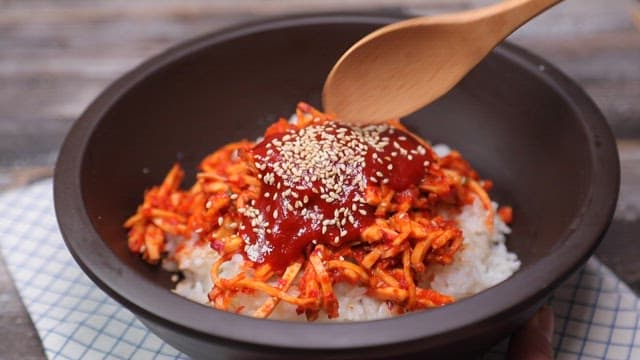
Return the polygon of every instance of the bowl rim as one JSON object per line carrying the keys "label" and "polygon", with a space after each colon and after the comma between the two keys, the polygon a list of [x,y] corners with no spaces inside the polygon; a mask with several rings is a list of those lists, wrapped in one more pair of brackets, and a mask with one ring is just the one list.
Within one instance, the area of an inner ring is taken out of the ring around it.
{"label": "bowl rim", "polygon": [[[57,161],[54,178],[54,198],[57,220],[66,244],[76,262],[93,281],[113,298],[138,315],[169,326],[190,336],[251,346],[314,350],[337,350],[391,345],[445,336],[475,324],[490,321],[505,313],[518,311],[518,304],[539,301],[587,260],[608,228],[617,200],[620,178],[619,158],[613,135],[603,115],[586,93],[570,79],[551,64],[515,45],[505,42],[494,49],[494,56],[503,57],[533,74],[556,91],[579,117],[590,142],[589,154],[593,162],[591,186],[580,213],[566,235],[566,242],[550,255],[515,273],[512,277],[488,290],[440,309],[431,310],[388,319],[358,322],[312,324],[256,319],[216,310],[192,302],[170,292],[166,288],[151,284],[135,272],[123,272],[124,266],[97,233],[84,207],[81,172],[85,152],[94,129],[113,104],[138,83],[168,65],[210,46],[260,32],[291,27],[335,23],[362,23],[383,25],[406,17],[398,15],[320,13],[273,18],[245,23],[203,35],[172,47],[144,62],[115,81],[93,101],[75,123],[65,139]],[[430,323],[439,325],[435,327],[417,325]],[[544,272],[535,271],[546,267]]]}

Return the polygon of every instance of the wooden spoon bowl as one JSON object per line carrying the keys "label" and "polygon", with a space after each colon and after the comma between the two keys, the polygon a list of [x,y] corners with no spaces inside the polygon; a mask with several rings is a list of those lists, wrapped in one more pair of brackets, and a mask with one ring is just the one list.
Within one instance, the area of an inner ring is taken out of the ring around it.
{"label": "wooden spoon bowl", "polygon": [[374,123],[405,116],[425,106],[448,92],[500,42],[528,20],[561,0],[509,0],[487,7],[459,13],[428,17],[421,17],[395,23],[376,30],[356,43],[339,59],[326,80],[323,91],[324,111],[337,115],[340,121],[357,124]]}

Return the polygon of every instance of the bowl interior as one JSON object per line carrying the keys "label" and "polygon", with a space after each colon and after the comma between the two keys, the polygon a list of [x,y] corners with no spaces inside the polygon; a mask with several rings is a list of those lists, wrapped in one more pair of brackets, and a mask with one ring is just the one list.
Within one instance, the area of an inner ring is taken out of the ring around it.
{"label": "bowl interior", "polygon": [[[128,251],[123,221],[134,212],[146,188],[159,183],[173,163],[179,162],[187,172],[185,186],[191,186],[199,159],[224,144],[244,138],[253,139],[260,135],[266,126],[281,116],[289,117],[299,100],[319,107],[322,83],[337,58],[360,37],[392,19],[381,17],[334,17],[284,21],[233,30],[224,34],[200,38],[172,50],[145,64],[115,84],[89,108],[70,137],[61,156],[62,169],[69,169],[70,175],[57,174],[57,179],[76,178],[80,188],[63,190],[81,199],[72,210],[62,208],[63,216],[85,216],[91,225],[80,239],[69,241],[77,259],[103,285],[148,279],[140,288],[162,288],[167,298],[178,298],[167,291],[171,286],[168,273],[144,263]],[[434,143],[444,143],[459,150],[483,177],[494,181],[493,197],[502,204],[513,205],[515,218],[507,246],[522,259],[523,267],[505,286],[503,295],[513,293],[530,294],[558,280],[588,255],[606,225],[615,199],[602,203],[594,185],[596,159],[601,144],[612,158],[610,135],[600,115],[583,93],[549,65],[510,45],[503,45],[490,55],[445,97],[402,122]],[[481,296],[452,305],[455,320],[464,323],[465,306],[482,307],[484,303],[493,313],[510,302]],[[556,273],[537,275],[532,269],[550,254],[560,251],[568,257],[566,265],[548,268]],[[139,310],[144,294],[126,294],[112,286],[110,292]],[[115,282],[100,277],[91,262],[123,277]],[[97,242],[108,247],[114,255],[88,254]],[[62,219],[62,229],[68,234],[82,230],[82,225],[73,225]],[[613,193],[615,179],[605,173],[607,193]],[[602,206],[600,215],[584,214],[589,206]],[[413,328],[386,338],[416,336]],[[572,253],[568,241],[587,243]],[[587,233],[582,240],[575,237],[578,227]],[[532,290],[524,279],[539,279]],[[611,165],[605,172],[615,173],[616,167]],[[422,337],[430,326],[423,324]],[[581,227],[588,222],[593,228]],[[186,308],[199,306],[180,304]]]}
{"label": "bowl interior", "polygon": [[[267,126],[281,116],[288,117],[301,99],[319,107],[321,85],[333,62],[349,45],[375,27],[368,24],[334,26],[312,25],[291,31],[284,29],[256,34],[202,49],[159,70],[142,83],[136,84],[110,108],[96,128],[89,142],[82,168],[82,190],[87,209],[99,234],[122,260],[143,274],[156,276],[156,272],[128,254],[122,222],[133,213],[147,187],[159,183],[174,162],[180,162],[188,173],[184,186],[191,186],[198,162],[207,154],[228,142],[259,137]],[[482,176],[496,182],[493,194],[499,202],[514,206],[515,220],[508,246],[518,254],[525,267],[541,258],[567,239],[564,235],[586,197],[591,169],[588,139],[582,124],[564,98],[527,69],[520,67],[498,52],[488,58],[445,98],[404,120],[411,129],[435,143],[444,143],[460,150]]]}

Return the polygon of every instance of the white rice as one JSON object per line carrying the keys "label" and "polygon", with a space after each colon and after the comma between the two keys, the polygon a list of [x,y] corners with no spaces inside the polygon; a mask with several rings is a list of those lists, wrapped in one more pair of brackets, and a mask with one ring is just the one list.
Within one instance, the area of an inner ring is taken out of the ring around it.
{"label": "white rice", "polygon": [[[494,228],[491,233],[484,224],[488,212],[477,199],[473,204],[464,206],[460,214],[452,217],[463,231],[463,248],[455,255],[452,263],[448,265],[431,265],[426,271],[419,286],[430,287],[443,294],[459,299],[476,294],[505,280],[520,268],[520,262],[515,254],[508,251],[505,244],[506,236],[511,230],[497,215],[494,219]],[[184,250],[177,254],[173,250],[180,238],[168,239],[169,260],[162,265],[169,271],[181,271],[183,278],[176,285],[174,292],[191,300],[204,304],[209,304],[208,295],[212,287],[209,271],[212,265],[219,257],[218,253],[206,244],[199,245],[192,239],[188,240]],[[367,296],[365,288],[344,283],[334,284],[334,290],[339,302],[339,317],[331,321],[357,321],[378,319],[393,316],[386,303]],[[250,315],[267,299],[267,295],[259,292],[251,294],[238,294],[231,306],[232,310],[241,309],[240,313]],[[270,316],[271,319],[306,321],[305,315],[296,315],[295,306],[281,301]],[[234,255],[232,259],[222,264],[220,276],[225,279],[235,276],[240,269],[244,260],[241,255]],[[446,146],[436,145],[433,150],[440,156],[446,155],[450,150]],[[322,313],[317,321],[328,321],[326,314]],[[297,291],[294,285],[289,293],[295,295]]]}

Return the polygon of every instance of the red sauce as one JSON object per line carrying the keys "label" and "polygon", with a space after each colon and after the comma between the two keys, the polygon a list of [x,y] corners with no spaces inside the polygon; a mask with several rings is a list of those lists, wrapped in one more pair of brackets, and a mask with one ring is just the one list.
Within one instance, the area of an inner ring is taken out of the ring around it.
{"label": "red sauce", "polygon": [[337,247],[359,240],[361,230],[374,222],[374,208],[365,202],[364,193],[368,185],[385,185],[399,192],[418,184],[425,175],[427,167],[435,158],[430,149],[424,147],[408,133],[385,125],[354,128],[330,122],[310,126],[297,130],[291,130],[267,137],[253,148],[253,156],[262,182],[261,195],[254,203],[240,210],[244,214],[240,232],[247,245],[245,251],[250,260],[259,263],[267,262],[277,269],[283,269],[302,255],[309,244],[321,243],[330,246]]}

